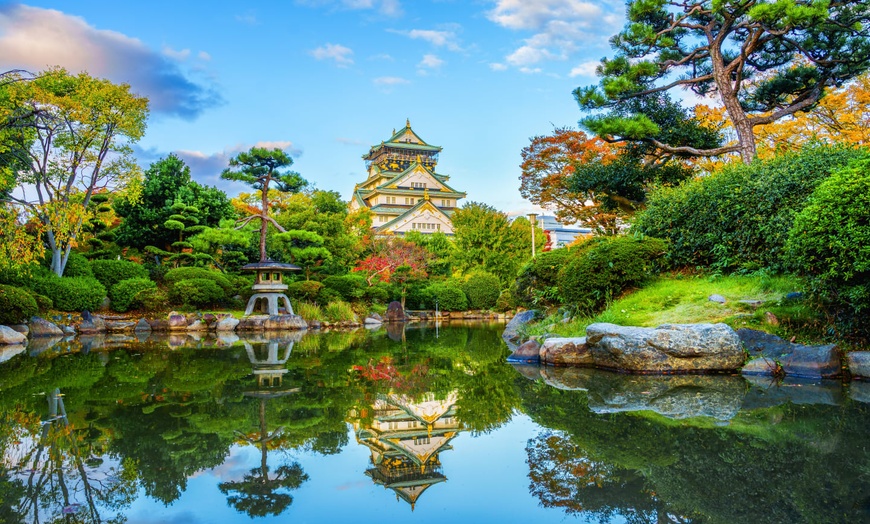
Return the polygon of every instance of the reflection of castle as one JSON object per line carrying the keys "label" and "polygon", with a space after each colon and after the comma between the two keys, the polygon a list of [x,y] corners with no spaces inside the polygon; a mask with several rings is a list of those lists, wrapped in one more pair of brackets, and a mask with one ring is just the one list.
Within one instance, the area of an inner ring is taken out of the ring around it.
{"label": "reflection of castle", "polygon": [[422,400],[415,401],[400,395],[380,396],[372,406],[373,420],[370,425],[363,426],[357,417],[354,423],[357,442],[370,448],[373,467],[365,473],[376,483],[394,491],[398,497],[411,504],[412,511],[420,495],[430,486],[448,480],[442,473],[439,453],[452,448],[449,443],[458,434],[460,424],[455,415],[456,392],[452,392],[443,399],[437,400],[433,394],[426,394]]}

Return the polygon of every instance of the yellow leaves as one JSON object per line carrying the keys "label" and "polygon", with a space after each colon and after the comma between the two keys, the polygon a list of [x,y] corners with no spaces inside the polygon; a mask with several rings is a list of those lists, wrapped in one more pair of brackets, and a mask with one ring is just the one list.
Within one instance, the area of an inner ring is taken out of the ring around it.
{"label": "yellow leaves", "polygon": [[82,224],[86,219],[90,218],[90,214],[83,204],[75,202],[54,201],[36,207],[36,213],[46,225],[50,227],[57,245],[77,247],[76,238],[81,229]]}
{"label": "yellow leaves", "polygon": [[40,260],[44,254],[44,247],[40,239],[42,228],[39,224],[34,224],[34,231],[29,233],[19,221],[13,210],[6,208],[0,208],[0,270],[25,270],[31,264]]}

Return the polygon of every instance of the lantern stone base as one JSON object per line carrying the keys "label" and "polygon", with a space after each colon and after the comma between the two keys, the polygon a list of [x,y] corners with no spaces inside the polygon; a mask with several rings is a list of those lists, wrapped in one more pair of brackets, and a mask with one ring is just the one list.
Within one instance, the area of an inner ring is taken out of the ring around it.
{"label": "lantern stone base", "polygon": [[255,311],[265,314],[272,315],[278,315],[279,301],[283,301],[284,307],[287,315],[293,315],[294,313],[288,297],[282,293],[270,292],[272,293],[255,293],[249,300],[244,315],[249,316]]}

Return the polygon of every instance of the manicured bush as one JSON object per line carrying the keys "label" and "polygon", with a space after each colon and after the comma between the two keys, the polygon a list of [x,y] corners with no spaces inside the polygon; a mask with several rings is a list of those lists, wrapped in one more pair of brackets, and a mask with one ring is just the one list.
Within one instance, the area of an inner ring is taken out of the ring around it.
{"label": "manicured bush", "polygon": [[393,288],[388,284],[379,282],[374,285],[363,289],[362,298],[371,304],[378,303],[384,304],[390,300]]}
{"label": "manicured bush", "polygon": [[353,321],[356,317],[355,313],[349,303],[342,301],[336,301],[328,304],[323,308],[323,313],[326,319],[331,322],[336,322]]}
{"label": "manicured bush", "polygon": [[817,188],[802,211],[797,215],[790,231],[787,245],[791,267],[799,274],[807,277],[812,294],[835,312],[846,329],[868,335],[870,330],[866,320],[870,311],[870,159],[859,159],[834,174]]}
{"label": "manicured bush", "polygon": [[137,294],[142,291],[148,289],[156,289],[156,284],[148,278],[134,278],[124,280],[116,284],[110,289],[109,294],[112,310],[119,312],[124,312],[132,308],[137,306],[136,299]]}
{"label": "manicured bush", "polygon": [[518,304],[528,308],[553,306],[561,303],[559,292],[559,275],[562,268],[568,261],[574,250],[582,248],[574,247],[572,248],[562,248],[538,254],[536,258],[525,265],[520,271],[512,290],[513,298]]}
{"label": "manicured bush", "polygon": [[222,301],[226,296],[225,292],[213,279],[207,278],[192,278],[174,282],[170,290],[169,295],[170,301],[176,304],[180,304],[198,307],[208,306],[216,304]]}
{"label": "manicured bush", "polygon": [[504,312],[510,310],[516,307],[514,298],[510,289],[504,289],[500,294],[498,298],[494,307],[495,311]]}
{"label": "manicured bush", "polygon": [[671,267],[701,266],[728,271],[750,271],[766,268],[776,271],[786,270],[785,243],[795,215],[800,212],[815,188],[833,172],[845,166],[854,159],[870,157],[866,150],[839,146],[814,146],[795,153],[787,153],[770,160],[759,160],[749,165],[737,164],[728,166],[709,176],[689,181],[678,187],[665,187],[653,192],[648,199],[647,209],[638,215],[633,226],[633,231],[670,241],[666,259]]}
{"label": "manicured bush", "polygon": [[229,281],[232,287],[232,296],[239,295],[243,301],[247,301],[254,293],[252,286],[254,285],[255,279],[253,275],[245,275],[229,274],[225,276]]}
{"label": "manicured bush", "polygon": [[433,309],[436,307],[435,301],[437,300],[437,306],[440,311],[464,311],[468,309],[468,299],[458,283],[450,281],[431,284],[427,289],[427,293],[431,296],[432,304],[427,306]]}
{"label": "manicured bush", "polygon": [[99,308],[106,296],[106,289],[96,278],[86,277],[58,277],[52,274],[36,277],[32,281],[31,289],[38,293],[51,298],[54,304],[54,308],[61,311],[78,312],[85,310],[93,311]]}
{"label": "manicured bush", "polygon": [[560,294],[565,304],[587,313],[595,312],[605,306],[609,300],[617,298],[623,291],[640,284],[656,273],[657,269],[656,260],[665,254],[666,244],[662,240],[649,238],[643,239],[627,236],[599,237],[586,242],[583,249],[572,250],[572,255],[560,273]]}
{"label": "manicured bush", "polygon": [[141,309],[149,312],[166,310],[169,302],[169,298],[166,292],[157,288],[147,288],[138,292],[134,298],[134,303],[138,304]]}
{"label": "manicured bush", "polygon": [[0,285],[0,325],[4,325],[17,324],[25,321],[39,312],[38,304],[32,295],[24,289],[7,285]]}
{"label": "manicured bush", "polygon": [[178,282],[183,280],[198,279],[207,279],[212,281],[221,288],[225,296],[232,296],[234,290],[234,286],[226,276],[221,272],[199,267],[180,267],[168,271],[164,276],[164,283],[171,289]]}
{"label": "manicured bush", "polygon": [[326,288],[335,291],[344,301],[353,301],[362,298],[364,289],[367,285],[365,277],[359,274],[348,274],[339,276],[330,276],[324,279],[322,283]]}
{"label": "manicured bush", "polygon": [[[94,277],[91,264],[86,257],[76,252],[70,252],[63,274],[66,277]],[[50,260],[50,253],[49,255],[49,262]]]}
{"label": "manicured bush", "polygon": [[35,300],[38,308],[40,312],[45,312],[50,310],[54,308],[54,304],[51,299],[43,295],[31,291],[31,294]]}
{"label": "manicured bush", "polygon": [[292,282],[287,284],[288,286],[286,293],[288,297],[299,300],[311,301],[312,302],[317,301],[320,292],[324,285],[316,281],[300,281],[298,282]]}
{"label": "manicured bush", "polygon": [[148,270],[142,265],[128,260],[92,260],[90,264],[93,272],[93,276],[107,289],[111,289],[115,284],[124,280],[135,278],[149,278]]}
{"label": "manicured bush", "polygon": [[486,272],[474,272],[468,276],[462,286],[463,291],[467,297],[469,308],[477,310],[493,308],[500,294],[501,288],[500,280],[496,276]]}

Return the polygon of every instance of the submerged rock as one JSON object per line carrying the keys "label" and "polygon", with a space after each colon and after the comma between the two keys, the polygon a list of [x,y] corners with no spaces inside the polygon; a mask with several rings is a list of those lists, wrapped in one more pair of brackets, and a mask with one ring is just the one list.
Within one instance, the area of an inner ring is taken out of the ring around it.
{"label": "submerged rock", "polygon": [[595,366],[626,371],[646,373],[695,372],[736,370],[743,364],[744,354],[737,334],[726,324],[709,324],[663,325],[656,328],[625,327],[607,323],[598,323],[588,326],[586,339]]}

